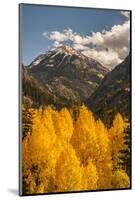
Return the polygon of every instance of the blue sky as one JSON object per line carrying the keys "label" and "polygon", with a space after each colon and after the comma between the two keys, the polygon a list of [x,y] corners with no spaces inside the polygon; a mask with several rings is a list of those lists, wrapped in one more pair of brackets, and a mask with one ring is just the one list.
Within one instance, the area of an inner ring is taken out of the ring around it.
{"label": "blue sky", "polygon": [[53,45],[53,41],[43,36],[43,32],[49,32],[56,31],[61,32],[65,29],[69,28],[73,30],[72,31],[77,33],[82,36],[90,35],[91,32],[100,32],[104,29],[109,30],[115,25],[122,25],[125,21],[125,16],[120,13],[119,11],[105,10],[94,9],[72,8],[50,6],[26,5],[21,5],[21,27],[22,33],[21,31],[22,37],[22,62],[25,64],[29,64],[33,59]]}

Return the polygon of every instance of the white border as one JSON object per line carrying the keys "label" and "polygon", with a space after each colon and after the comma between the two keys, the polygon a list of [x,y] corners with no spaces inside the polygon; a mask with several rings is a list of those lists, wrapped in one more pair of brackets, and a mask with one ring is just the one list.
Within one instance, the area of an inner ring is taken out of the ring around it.
{"label": "white border", "polygon": [[[135,19],[135,12],[134,14],[135,5],[133,0],[120,0],[116,1],[112,0],[72,0],[35,0],[23,1],[15,0],[11,1],[5,0],[1,1],[0,10],[0,49],[1,47],[0,56],[0,97],[0,138],[0,199],[4,200],[5,199],[15,200],[21,198],[17,196],[18,182],[18,123],[19,125],[18,118],[18,3],[33,3],[55,5],[63,5],[85,7],[107,8],[122,9],[126,9],[133,10],[132,16],[133,15],[132,19],[133,23],[132,30],[135,30],[134,17]],[[96,199],[105,200],[109,199],[111,200],[116,199],[114,200],[120,199],[124,200],[131,199],[135,196],[135,171],[134,173],[135,165],[135,158],[133,154],[132,164],[133,162],[133,190],[124,191],[100,192],[68,194],[52,195],[42,196],[22,197],[25,199],[31,198],[40,199],[46,198],[47,199],[76,199],[80,198],[81,199]],[[133,42],[132,56],[133,54],[132,61],[132,77],[133,82],[132,86],[133,90],[133,102],[135,102],[135,87],[134,83],[135,69],[135,54],[134,50],[135,45],[134,34],[133,32],[132,44]],[[134,125],[133,127],[133,147],[132,149],[135,153],[135,148]],[[133,103],[133,126],[134,124],[134,120],[135,107]]]}

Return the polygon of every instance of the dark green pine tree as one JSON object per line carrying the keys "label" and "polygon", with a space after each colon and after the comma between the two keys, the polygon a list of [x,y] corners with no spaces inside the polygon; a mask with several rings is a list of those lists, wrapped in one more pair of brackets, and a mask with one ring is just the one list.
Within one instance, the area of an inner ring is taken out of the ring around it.
{"label": "dark green pine tree", "polygon": [[122,167],[127,173],[130,178],[131,172],[131,154],[130,156],[131,152],[131,136],[130,138],[131,134],[131,129],[129,124],[125,131],[125,137],[124,135],[125,143],[126,147],[124,151],[123,149],[121,152],[121,157],[120,157],[122,161],[121,163],[120,163]]}
{"label": "dark green pine tree", "polygon": [[26,134],[31,134],[32,132],[32,127],[33,123],[32,123],[34,115],[34,111],[31,107],[30,109],[28,105],[27,107],[27,102],[26,104],[25,100],[23,100],[22,111],[22,138],[26,137],[28,135]]}

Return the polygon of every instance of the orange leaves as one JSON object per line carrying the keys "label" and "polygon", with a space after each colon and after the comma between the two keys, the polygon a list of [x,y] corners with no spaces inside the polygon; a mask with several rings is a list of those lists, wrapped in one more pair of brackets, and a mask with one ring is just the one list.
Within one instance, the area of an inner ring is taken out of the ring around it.
{"label": "orange leaves", "polygon": [[83,105],[78,108],[78,113],[75,119],[71,116],[69,111],[66,107],[59,111],[54,110],[50,107],[43,109],[34,109],[34,113],[32,121],[32,129],[31,134],[26,134],[23,140],[22,151],[23,149],[23,171],[24,193],[33,193],[58,192],[84,190],[109,189],[109,188],[128,187],[129,181],[127,174],[119,168],[120,151],[124,148],[124,129],[127,127],[127,123],[123,120],[121,115],[117,114],[113,122],[112,127],[108,130],[101,120],[96,120],[91,112]]}

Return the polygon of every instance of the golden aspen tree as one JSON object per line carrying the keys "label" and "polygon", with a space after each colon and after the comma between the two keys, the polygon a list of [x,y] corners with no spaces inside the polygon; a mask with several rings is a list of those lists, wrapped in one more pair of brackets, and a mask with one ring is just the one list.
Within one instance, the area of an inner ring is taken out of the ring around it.
{"label": "golden aspen tree", "polygon": [[34,181],[33,177],[30,170],[31,166],[31,163],[29,159],[29,147],[28,149],[29,145],[30,136],[29,134],[23,139],[22,148],[22,156],[23,166],[22,170],[23,176],[23,193],[26,194],[30,193],[31,190],[31,193],[35,193],[34,192],[36,185]]}
{"label": "golden aspen tree", "polygon": [[73,133],[73,121],[69,111],[67,110],[69,109],[64,108],[59,112],[55,112],[54,116],[53,114],[53,119],[55,127],[55,132],[56,134],[62,141],[69,142],[70,139]]}
{"label": "golden aspen tree", "polygon": [[49,105],[47,108],[42,111],[41,118],[43,119],[41,119],[43,124],[47,129],[50,135],[55,138],[56,137],[55,134],[55,129],[53,121],[53,117],[52,117],[55,112]]}
{"label": "golden aspen tree", "polygon": [[114,172],[114,173],[112,177],[112,187],[113,189],[126,188],[130,188],[130,180],[128,176],[124,170],[120,169],[119,169],[115,171]]}
{"label": "golden aspen tree", "polygon": [[71,139],[71,143],[75,149],[83,165],[87,165],[89,159],[93,159],[92,160],[94,164],[96,157],[98,149],[97,139],[95,127],[95,122],[92,112],[88,111],[88,110],[84,105],[80,107],[80,112],[79,116],[74,125],[74,131]]}
{"label": "golden aspen tree", "polygon": [[115,117],[113,121],[113,124],[109,131],[110,142],[111,150],[113,165],[113,169],[116,169],[118,167],[120,160],[120,151],[124,149],[125,149],[124,138],[125,134],[124,131],[126,127],[127,126],[122,117],[120,113],[118,113]]}
{"label": "golden aspen tree", "polygon": [[98,172],[98,178],[99,176],[98,183],[98,187],[103,189],[104,188],[109,188],[111,184],[112,168],[111,152],[110,143],[109,139],[108,132],[101,120],[97,120],[96,125],[96,130],[97,140],[99,148],[99,153],[97,155],[97,159],[96,164]]}
{"label": "golden aspen tree", "polygon": [[[34,193],[38,192],[40,187],[40,191],[41,191],[41,187],[43,192],[48,192],[48,187],[51,179],[52,181],[52,176],[54,176],[55,169],[55,165],[57,158],[58,154],[58,150],[56,147],[56,137],[49,117],[49,113],[45,113],[41,110],[37,110],[35,113],[35,118],[34,116],[32,131],[32,135],[25,139],[23,143],[23,164],[24,172],[29,171],[31,172],[32,178],[34,181],[33,186],[35,183],[35,188],[32,190],[30,189],[29,193],[33,193],[33,190],[34,190]],[[44,124],[43,120],[47,121]],[[50,188],[49,188],[50,191],[52,189]]]}
{"label": "golden aspen tree", "polygon": [[74,150],[70,144],[66,144],[64,149],[61,153],[58,160],[57,161],[56,166],[56,170],[55,183],[56,191],[60,192],[63,191],[75,191],[80,190],[82,174],[82,170],[80,166],[80,162],[76,155],[75,151]]}
{"label": "golden aspen tree", "polygon": [[92,162],[93,161],[89,160],[88,165],[84,167],[83,166],[82,178],[82,182],[81,189],[84,190],[96,190],[98,185],[98,175],[96,167]]}
{"label": "golden aspen tree", "polygon": [[[66,127],[68,131],[68,124],[66,123],[67,124],[62,124],[60,120],[59,118],[61,111],[60,112],[53,110],[49,105],[47,108],[43,110],[42,114],[42,118],[41,120],[44,125],[47,129],[51,139],[51,144],[53,144],[53,149],[56,149],[57,154],[59,154],[63,149],[63,147],[61,143],[61,136],[60,138],[58,137],[59,133],[61,133],[63,129],[61,128],[64,127],[65,127],[65,131],[63,131],[63,138],[64,136],[64,132],[66,136]],[[63,109],[63,111],[66,110],[69,115],[69,113],[67,109]],[[69,116],[70,118],[70,120],[72,123],[71,119],[72,120],[71,116]],[[58,128],[59,126],[61,129],[61,130]],[[73,130],[73,126],[72,124],[72,128]],[[66,111],[65,114],[66,115]],[[66,118],[66,116],[64,117]]]}

